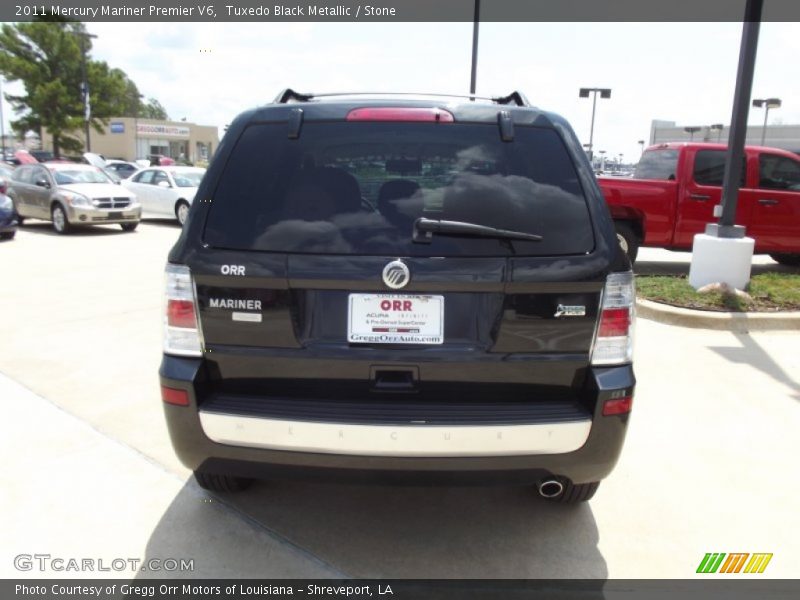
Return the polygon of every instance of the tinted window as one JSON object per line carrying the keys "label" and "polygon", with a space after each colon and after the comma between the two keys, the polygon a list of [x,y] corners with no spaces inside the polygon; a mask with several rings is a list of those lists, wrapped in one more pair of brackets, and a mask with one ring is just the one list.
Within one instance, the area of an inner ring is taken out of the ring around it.
{"label": "tinted window", "polygon": [[661,149],[659,150],[649,150],[644,153],[636,167],[633,178],[670,180],[675,178],[678,156],[678,151],[673,149]]}
{"label": "tinted window", "polygon": [[[216,247],[287,252],[410,256],[505,255],[511,252],[530,255],[587,253],[593,249],[594,241],[588,210],[573,164],[558,134],[554,130],[517,126],[515,141],[502,143],[496,125],[454,124],[332,123],[305,123],[299,140],[288,140],[285,124],[262,124],[249,127],[237,143],[215,188],[204,239]],[[543,242],[443,236],[434,234],[431,244],[412,243],[413,220],[422,217],[470,222],[542,235]]]}
{"label": "tinted window", "polygon": [[[695,182],[700,185],[719,186],[723,185],[726,158],[726,150],[701,150],[696,153],[694,166],[693,177]],[[746,159],[743,159],[739,185],[741,187],[745,186],[746,166]]]}
{"label": "tinted window", "polygon": [[796,161],[785,157],[769,154],[761,154],[759,158],[759,187],[773,189],[800,190],[800,164]]}

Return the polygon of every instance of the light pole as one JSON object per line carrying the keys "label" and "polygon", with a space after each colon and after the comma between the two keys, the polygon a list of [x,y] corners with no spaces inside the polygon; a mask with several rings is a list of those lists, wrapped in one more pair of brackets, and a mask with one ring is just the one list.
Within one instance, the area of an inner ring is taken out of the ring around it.
{"label": "light pole", "polygon": [[724,127],[722,123],[718,123],[710,125],[710,130],[713,131],[717,131],[717,143],[721,142],[721,135],[723,128]]}
{"label": "light pole", "polygon": [[693,141],[693,134],[701,130],[701,127],[695,126],[686,126],[688,127],[684,127],[684,131],[690,134],[690,141]]}
{"label": "light pole", "polygon": [[637,142],[640,146],[640,157],[643,153],[645,143],[645,140],[640,140]]}
{"label": "light pole", "polygon": [[86,60],[86,43],[87,39],[97,38],[97,36],[84,31],[80,31],[75,33],[81,38],[81,54],[82,88],[82,92],[84,104],[84,116],[85,128],[86,148],[87,152],[91,152],[90,130],[91,114],[90,92],[89,87]]}
{"label": "light pole", "polygon": [[596,105],[597,94],[600,93],[601,98],[605,99],[609,99],[611,95],[611,89],[607,88],[579,88],[579,98],[588,98],[591,93],[593,98],[592,107],[592,115],[591,119],[589,147],[588,151],[590,162],[593,157],[593,131],[595,119]]}
{"label": "light pole", "polygon": [[765,142],[768,115],[770,108],[779,108],[781,105],[781,99],[777,98],[770,98],[766,99],[752,99],[752,106],[759,108],[764,106],[765,110],[764,124],[762,130],[761,145],[763,146]]}
{"label": "light pole", "polygon": [[479,29],[480,7],[480,0],[475,0],[474,9],[473,32],[472,55],[470,90],[470,94],[476,94],[477,65]]}
{"label": "light pole", "polygon": [[141,105],[141,101],[144,97],[144,95],[138,92],[135,101],[134,126],[134,148],[133,161],[135,162],[139,153],[138,150],[138,120],[140,112]]}

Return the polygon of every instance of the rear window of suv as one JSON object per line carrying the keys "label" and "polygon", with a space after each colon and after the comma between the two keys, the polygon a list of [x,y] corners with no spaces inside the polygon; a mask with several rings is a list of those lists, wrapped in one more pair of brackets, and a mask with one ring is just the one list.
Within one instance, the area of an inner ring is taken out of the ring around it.
{"label": "rear window of suv", "polygon": [[[552,129],[516,126],[514,142],[502,142],[496,124],[469,124],[305,122],[299,140],[288,139],[286,123],[254,124],[245,130],[228,159],[214,192],[204,235],[206,242],[217,248],[278,252],[370,255],[437,256],[564,255],[589,253],[594,247],[593,230],[587,204],[572,161],[559,135]],[[541,242],[433,234],[430,245],[412,242],[413,224],[418,217],[466,222],[541,235]]]}

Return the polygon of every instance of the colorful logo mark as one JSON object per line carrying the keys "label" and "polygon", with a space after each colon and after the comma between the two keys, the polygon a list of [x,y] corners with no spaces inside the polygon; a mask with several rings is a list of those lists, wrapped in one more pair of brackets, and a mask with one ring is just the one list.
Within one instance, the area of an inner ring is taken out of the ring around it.
{"label": "colorful logo mark", "polygon": [[770,561],[773,555],[772,553],[732,553],[728,554],[724,553],[706,553],[696,571],[698,573],[725,573],[729,574],[734,573],[763,573]]}

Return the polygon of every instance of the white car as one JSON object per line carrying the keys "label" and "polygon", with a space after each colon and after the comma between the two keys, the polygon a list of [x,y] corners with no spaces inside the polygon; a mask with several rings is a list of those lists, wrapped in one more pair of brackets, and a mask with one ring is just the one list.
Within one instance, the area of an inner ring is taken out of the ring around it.
{"label": "white car", "polygon": [[205,172],[203,168],[179,166],[160,166],[142,169],[129,178],[120,182],[123,186],[135,193],[142,206],[143,216],[156,217],[172,216],[176,218],[182,226],[185,222],[192,202]]}

